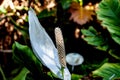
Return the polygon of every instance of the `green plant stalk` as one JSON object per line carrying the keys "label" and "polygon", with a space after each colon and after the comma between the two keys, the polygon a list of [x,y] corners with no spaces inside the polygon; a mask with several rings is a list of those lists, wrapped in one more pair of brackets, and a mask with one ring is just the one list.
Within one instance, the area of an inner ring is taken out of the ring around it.
{"label": "green plant stalk", "polygon": [[61,71],[63,77],[64,79],[64,66],[63,68],[62,66]]}
{"label": "green plant stalk", "polygon": [[3,79],[3,80],[7,80],[3,71],[0,65],[0,71],[2,75]]}
{"label": "green plant stalk", "polygon": [[52,80],[54,80],[52,72],[50,72],[50,73]]}

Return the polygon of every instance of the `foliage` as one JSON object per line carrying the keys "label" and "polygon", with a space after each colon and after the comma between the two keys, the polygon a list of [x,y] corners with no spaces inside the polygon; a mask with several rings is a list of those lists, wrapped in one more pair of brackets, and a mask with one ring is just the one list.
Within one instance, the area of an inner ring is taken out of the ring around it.
{"label": "foliage", "polygon": [[61,3],[63,9],[69,9],[73,1],[74,2],[80,3],[79,2],[79,0],[60,0],[60,4]]}
{"label": "foliage", "polygon": [[0,74],[2,75],[2,79],[5,80],[6,80],[5,74],[4,73],[0,65]]}
{"label": "foliage", "polygon": [[82,75],[74,74],[72,74],[72,79],[70,80],[78,80],[83,77]]}
{"label": "foliage", "polygon": [[[36,57],[32,51],[28,46],[22,45],[17,42],[16,41],[13,45],[13,58],[16,62],[20,62],[18,63],[26,67],[32,74],[35,78],[39,78],[37,77],[41,78],[40,77],[44,79],[44,78],[47,79],[49,78],[50,79],[52,78],[48,76],[49,77],[45,76],[48,74],[45,74],[42,68],[42,64],[41,63]],[[19,77],[18,78],[19,80]]]}
{"label": "foliage", "polygon": [[94,71],[93,72],[94,75],[101,76],[103,77],[103,80],[109,80],[107,79],[111,80],[114,80],[120,78],[120,73],[119,75],[120,71],[120,64],[118,63],[106,63],[103,65],[98,69]]}
{"label": "foliage", "polygon": [[98,32],[91,26],[86,30],[87,29],[82,29],[81,31],[84,35],[86,37],[82,38],[89,43],[88,44],[95,46],[96,48],[104,51],[107,51],[109,47],[107,38],[105,38],[101,35],[102,34]]}
{"label": "foliage", "polygon": [[120,35],[120,18],[119,20],[120,16],[119,13],[120,15],[120,1],[118,0],[102,0],[100,4],[99,5],[97,12],[96,10],[98,19],[102,21],[102,26],[106,27],[109,32],[110,33],[112,38],[113,38],[114,41],[115,39],[115,43],[116,41],[119,45],[120,43],[120,37],[119,39]]}
{"label": "foliage", "polygon": [[[103,31],[100,31],[93,28],[94,27],[90,27],[87,29],[82,29],[81,31],[84,36],[83,39],[89,44],[100,50],[102,50],[108,53],[113,57],[115,58],[113,59],[117,59],[117,63],[120,59],[120,54],[119,56],[120,50],[119,52],[120,44],[119,46],[120,42],[120,25],[119,27],[120,19],[119,21],[120,15],[119,17],[120,9],[120,1],[118,0],[102,0],[99,4],[97,12],[96,10],[98,20],[102,21],[101,22],[102,27],[103,25]],[[95,75],[103,77],[104,80],[113,79],[120,78],[119,72],[120,68],[119,62],[118,64],[116,63],[106,63],[104,64],[99,68],[97,70],[93,71],[93,75]],[[108,34],[109,32],[110,36],[110,38]],[[106,32],[104,32],[105,31],[106,29]],[[107,32],[108,31],[108,33]]]}
{"label": "foliage", "polygon": [[53,16],[57,15],[55,14],[56,12],[56,10],[53,10],[49,11],[46,9],[44,10],[40,13],[38,14],[38,18],[44,18]]}
{"label": "foliage", "polygon": [[[34,54],[33,54],[32,50],[28,46],[24,46],[24,45],[19,44],[18,42],[16,42],[13,44],[13,59],[17,62],[21,63],[22,64],[29,68],[28,69],[30,69],[30,71],[36,71],[34,69],[37,69],[37,70],[40,73],[42,72],[41,68],[40,67],[42,67],[42,65],[41,64],[40,61],[38,61],[38,59],[34,56]],[[31,65],[34,66],[34,69],[31,67]],[[25,60],[26,59],[26,60]],[[36,66],[37,65],[37,66]],[[38,69],[37,68],[38,68]]]}
{"label": "foliage", "polygon": [[[12,57],[15,62],[15,63],[19,64],[21,68],[14,69],[11,73],[12,77],[6,77],[6,73],[4,73],[4,66],[0,66],[0,72],[2,76],[4,79],[17,80],[36,80],[40,78],[47,80],[51,80],[56,79],[58,80],[55,75],[48,70],[45,66],[43,66],[36,56],[34,54],[29,43],[28,24],[28,17],[27,12],[29,7],[27,6],[32,6],[36,12],[39,19],[46,28],[50,34],[53,29],[53,28],[59,25],[62,26],[62,29],[67,27],[68,25],[67,30],[71,29],[71,25],[76,26],[80,28],[82,27],[81,31],[82,35],[82,39],[86,42],[88,46],[93,45],[89,47],[95,48],[94,49],[91,53],[86,51],[89,49],[85,48],[86,49],[82,52],[86,52],[90,55],[94,56],[98,54],[93,51],[98,50],[103,54],[101,51],[105,52],[107,56],[103,61],[101,60],[100,62],[96,60],[92,61],[91,60],[87,61],[85,58],[85,62],[81,65],[76,67],[77,72],[73,72],[72,75],[72,80],[78,80],[83,78],[91,72],[93,73],[92,77],[103,77],[104,80],[113,79],[119,79],[120,77],[119,73],[120,67],[119,60],[120,62],[120,44],[120,19],[119,21],[120,15],[120,1],[118,0],[102,0],[99,4],[96,14],[98,20],[102,22],[98,23],[101,24],[101,30],[95,25],[87,26],[90,24],[86,24],[91,21],[94,20],[93,15],[95,15],[94,11],[90,11],[85,9],[84,6],[81,6],[79,0],[57,0],[56,1],[55,6],[52,6],[52,8],[48,8],[48,5],[52,3],[52,1],[56,0],[51,0],[50,2],[46,2],[48,0],[40,0],[40,2],[37,0],[34,1],[30,4],[26,6],[23,4],[28,2],[22,2],[22,7],[19,6],[21,5],[15,5],[14,9],[12,9],[10,5],[6,8],[2,7],[0,7],[0,21],[5,23],[0,24],[0,32],[5,29],[3,27],[9,28],[14,26],[13,30],[9,32],[9,36],[14,36],[20,32],[19,38],[14,40],[19,40],[16,42],[12,41],[11,40],[11,45],[13,43],[12,49],[13,51]],[[67,35],[70,36],[69,40],[70,39],[72,39],[70,34]],[[4,47],[3,45],[3,49],[9,49]],[[2,32],[0,35],[4,36]],[[66,41],[67,43],[67,39],[65,34]],[[1,14],[5,16],[1,17]],[[92,55],[92,53],[95,53],[95,55]],[[19,43],[19,41],[20,37],[21,39]],[[1,41],[6,41],[4,40],[0,40]],[[100,57],[104,57],[102,56],[97,56]],[[41,2],[41,6],[39,5]],[[70,65],[67,66],[71,67]],[[20,2],[19,0],[18,3]],[[46,5],[45,2],[47,3]],[[85,46],[87,45],[82,45]],[[85,56],[86,58],[86,53]],[[87,58],[89,57],[88,55]],[[15,65],[17,64],[12,64]]]}
{"label": "foliage", "polygon": [[17,79],[22,80],[26,80],[26,77],[29,72],[25,67],[24,67],[18,75],[14,78],[12,79],[15,80],[19,80]]}

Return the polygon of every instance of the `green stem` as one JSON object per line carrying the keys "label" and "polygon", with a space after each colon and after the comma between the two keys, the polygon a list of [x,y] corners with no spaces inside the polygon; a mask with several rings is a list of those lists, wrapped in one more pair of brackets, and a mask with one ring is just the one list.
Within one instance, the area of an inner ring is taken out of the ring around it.
{"label": "green stem", "polygon": [[63,78],[64,78],[64,67],[62,67],[61,70]]}
{"label": "green stem", "polygon": [[52,80],[54,80],[52,72],[50,72]]}
{"label": "green stem", "polygon": [[83,6],[83,0],[79,0],[80,4],[80,6]]}
{"label": "green stem", "polygon": [[3,80],[7,80],[1,67],[0,65],[0,71],[2,75],[3,79]]}

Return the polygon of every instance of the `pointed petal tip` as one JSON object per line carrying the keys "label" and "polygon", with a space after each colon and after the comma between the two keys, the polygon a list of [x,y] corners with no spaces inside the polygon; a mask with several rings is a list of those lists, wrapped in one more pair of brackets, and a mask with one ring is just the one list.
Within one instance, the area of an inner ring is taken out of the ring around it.
{"label": "pointed petal tip", "polygon": [[31,7],[30,7],[28,12],[29,16],[32,12],[32,14],[36,14],[33,8]]}

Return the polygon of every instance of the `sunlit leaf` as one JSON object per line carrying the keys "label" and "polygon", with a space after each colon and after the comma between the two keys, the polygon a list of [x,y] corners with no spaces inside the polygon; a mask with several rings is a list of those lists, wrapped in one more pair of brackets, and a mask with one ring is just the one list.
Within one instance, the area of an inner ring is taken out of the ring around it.
{"label": "sunlit leaf", "polygon": [[107,28],[111,35],[111,36],[113,39],[114,40],[119,44],[120,44],[120,14],[119,16],[120,12],[120,1],[118,0],[102,0],[99,5],[98,10],[96,11],[98,19],[102,21],[102,25]]}
{"label": "sunlit leaf", "polygon": [[93,70],[93,74],[96,76],[100,76],[103,77],[103,80],[116,80],[114,79],[119,78],[120,80],[120,73],[119,75],[120,71],[120,64],[116,63],[106,63],[103,65],[98,69],[94,71]]}

